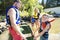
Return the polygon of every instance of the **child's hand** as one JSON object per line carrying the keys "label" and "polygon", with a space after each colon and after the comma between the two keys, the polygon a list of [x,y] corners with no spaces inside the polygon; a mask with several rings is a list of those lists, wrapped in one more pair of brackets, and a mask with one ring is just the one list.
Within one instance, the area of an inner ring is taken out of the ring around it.
{"label": "child's hand", "polygon": [[31,34],[34,38],[34,34],[32,33]]}
{"label": "child's hand", "polygon": [[34,36],[34,39],[36,39],[41,35],[39,34],[36,36]]}

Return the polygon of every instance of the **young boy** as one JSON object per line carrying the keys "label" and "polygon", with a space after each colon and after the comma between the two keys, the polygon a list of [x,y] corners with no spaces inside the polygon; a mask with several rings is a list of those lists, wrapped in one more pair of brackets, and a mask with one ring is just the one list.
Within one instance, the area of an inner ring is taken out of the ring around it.
{"label": "young boy", "polygon": [[36,38],[35,39],[40,36],[40,40],[48,40],[49,32],[48,34],[50,27],[51,29],[51,25],[49,21],[48,20],[48,15],[44,14],[43,16],[42,14],[42,19],[40,20],[41,22],[40,21],[41,26],[40,24],[40,30],[38,35],[34,37]]}

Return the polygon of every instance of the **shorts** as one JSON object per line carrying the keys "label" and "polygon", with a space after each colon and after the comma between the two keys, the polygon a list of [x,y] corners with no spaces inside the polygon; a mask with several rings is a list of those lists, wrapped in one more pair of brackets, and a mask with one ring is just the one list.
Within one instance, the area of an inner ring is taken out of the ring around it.
{"label": "shorts", "polygon": [[41,35],[40,40],[48,40],[48,38],[46,38],[42,36]]}
{"label": "shorts", "polygon": [[9,27],[9,31],[11,35],[13,38],[13,40],[23,40],[22,36],[17,34],[15,30],[11,27]]}
{"label": "shorts", "polygon": [[39,19],[38,18],[32,18],[31,21],[32,23],[36,22],[34,21]]}
{"label": "shorts", "polygon": [[40,40],[48,40],[48,36],[49,36],[47,33],[46,35],[42,35],[40,38]]}

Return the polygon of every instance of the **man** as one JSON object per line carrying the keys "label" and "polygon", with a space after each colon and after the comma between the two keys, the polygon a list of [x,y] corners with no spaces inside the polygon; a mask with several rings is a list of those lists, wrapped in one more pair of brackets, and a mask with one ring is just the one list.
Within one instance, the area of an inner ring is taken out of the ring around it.
{"label": "man", "polygon": [[13,40],[21,40],[25,39],[24,35],[21,33],[19,23],[20,25],[20,19],[19,10],[17,9],[21,8],[21,1],[18,0],[14,0],[14,1],[13,5],[6,10],[6,14],[7,12],[6,17],[7,23],[10,27],[9,26],[9,31],[13,38]]}
{"label": "man", "polygon": [[41,23],[40,21],[41,26],[40,24],[40,30],[39,34],[35,37],[35,39],[40,36],[40,40],[48,40],[48,36],[49,36],[48,32],[51,27],[51,25],[49,21],[48,20],[48,15],[44,14],[42,17],[41,21],[40,19]]}

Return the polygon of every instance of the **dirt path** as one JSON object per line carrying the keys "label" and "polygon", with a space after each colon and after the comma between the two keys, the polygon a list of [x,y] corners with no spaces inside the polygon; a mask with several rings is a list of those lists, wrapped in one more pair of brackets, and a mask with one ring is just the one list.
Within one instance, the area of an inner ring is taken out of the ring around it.
{"label": "dirt path", "polygon": [[60,33],[56,34],[50,34],[49,36],[49,40],[60,40]]}
{"label": "dirt path", "polygon": [[8,33],[9,34],[8,30],[4,31],[0,36],[0,40],[8,40],[9,37]]}

